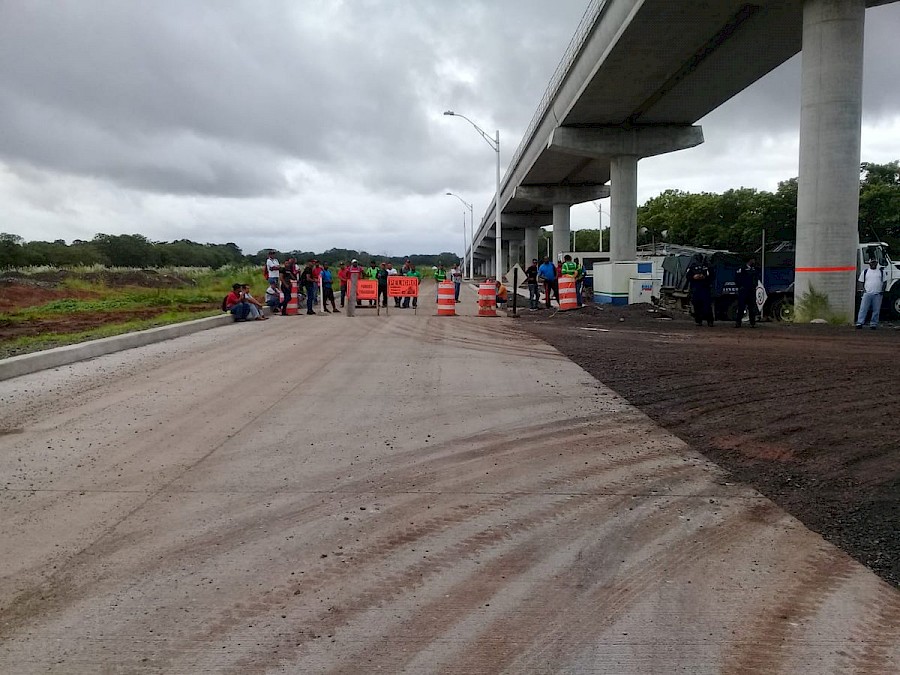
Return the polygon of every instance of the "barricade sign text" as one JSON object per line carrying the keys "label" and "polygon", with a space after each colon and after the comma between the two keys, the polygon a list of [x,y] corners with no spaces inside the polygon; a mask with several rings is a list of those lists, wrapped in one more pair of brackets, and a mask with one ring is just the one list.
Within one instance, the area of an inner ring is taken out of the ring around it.
{"label": "barricade sign text", "polygon": [[418,286],[419,280],[417,277],[391,276],[388,279],[388,293],[389,297],[418,297]]}
{"label": "barricade sign text", "polygon": [[360,280],[357,284],[357,300],[377,300],[377,281],[373,280]]}

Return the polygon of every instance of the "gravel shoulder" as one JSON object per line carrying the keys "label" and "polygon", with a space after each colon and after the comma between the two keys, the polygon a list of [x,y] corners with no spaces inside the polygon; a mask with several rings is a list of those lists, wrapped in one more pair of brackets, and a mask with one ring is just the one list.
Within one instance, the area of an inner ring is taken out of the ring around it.
{"label": "gravel shoulder", "polygon": [[520,327],[544,339],[670,431],[730,472],[734,479],[754,487],[830,541],[838,545],[895,586],[900,585],[900,428],[898,421],[900,330],[887,323],[876,331],[828,326],[801,326],[765,323],[752,330],[722,322],[698,329],[687,315],[654,311],[645,304],[619,308],[590,305],[564,314],[554,310],[524,311]]}

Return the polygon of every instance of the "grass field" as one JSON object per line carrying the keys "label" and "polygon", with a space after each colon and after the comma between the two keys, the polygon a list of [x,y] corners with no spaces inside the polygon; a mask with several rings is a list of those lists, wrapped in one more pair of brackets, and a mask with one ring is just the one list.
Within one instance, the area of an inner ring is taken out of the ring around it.
{"label": "grass field", "polygon": [[263,298],[265,282],[258,268],[223,268],[219,270],[204,268],[135,269],[93,267],[68,269],[40,267],[0,271],[0,359],[21,354],[218,314],[223,297],[230,291],[233,282],[249,283],[256,297]]}

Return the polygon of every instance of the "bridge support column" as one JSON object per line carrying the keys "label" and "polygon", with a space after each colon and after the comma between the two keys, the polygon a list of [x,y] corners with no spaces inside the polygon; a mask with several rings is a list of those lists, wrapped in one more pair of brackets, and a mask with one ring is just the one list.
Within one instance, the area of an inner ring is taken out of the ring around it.
{"label": "bridge support column", "polygon": [[508,253],[507,270],[520,263],[520,245],[519,241],[510,240],[509,243]]}
{"label": "bridge support column", "polygon": [[570,204],[555,204],[552,206],[553,216],[553,257],[557,258],[562,252],[570,250]]}
{"label": "bridge support column", "polygon": [[803,8],[800,141],[796,249],[795,303],[797,321],[807,321],[818,318],[854,321],[858,209],[865,0],[805,0]]}
{"label": "bridge support column", "polygon": [[540,257],[538,253],[538,248],[539,228],[527,228],[525,231],[525,259],[526,267],[530,265],[532,260]]}
{"label": "bridge support column", "polygon": [[636,259],[637,210],[637,167],[638,157],[631,155],[620,155],[611,158],[610,174],[611,196],[610,261],[627,261]]}
{"label": "bridge support column", "polygon": [[[510,242],[507,240],[502,240],[501,243],[501,257],[499,269],[497,271],[497,277],[500,278],[504,275],[509,268],[509,254]],[[505,241],[506,246],[502,245]]]}

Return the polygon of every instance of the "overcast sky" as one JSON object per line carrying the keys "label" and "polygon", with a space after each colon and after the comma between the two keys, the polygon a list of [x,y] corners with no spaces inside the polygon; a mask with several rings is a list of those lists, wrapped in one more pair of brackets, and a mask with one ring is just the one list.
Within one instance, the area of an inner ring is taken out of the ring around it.
{"label": "overcast sky", "polygon": [[[494,194],[494,154],[465,121],[441,116],[449,108],[465,114],[488,131],[501,130],[504,170],[587,6],[587,0],[281,0],[161,0],[134,2],[0,0],[0,230],[32,240],[90,239],[97,233],[140,233],[154,240],[188,239],[216,243],[236,242],[247,253],[267,247],[321,251],[336,246],[397,255],[463,249],[462,206],[447,190],[474,203],[477,222]],[[639,164],[639,201],[670,188],[713,192],[743,186],[774,190],[778,181],[797,175],[800,64],[798,56],[702,120],[707,143],[697,148],[643,161]],[[867,12],[862,159],[881,163],[900,159],[900,2]],[[591,203],[573,207],[572,228],[597,227],[598,211]]]}

